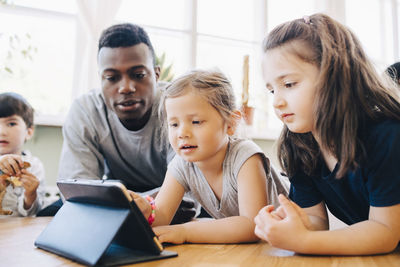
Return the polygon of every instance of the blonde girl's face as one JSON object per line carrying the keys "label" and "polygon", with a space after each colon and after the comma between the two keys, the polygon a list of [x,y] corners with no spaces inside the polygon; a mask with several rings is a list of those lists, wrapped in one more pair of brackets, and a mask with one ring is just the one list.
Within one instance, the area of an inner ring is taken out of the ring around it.
{"label": "blonde girl's face", "polygon": [[189,91],[183,95],[172,98],[167,98],[165,102],[165,108],[167,117],[169,140],[173,148],[177,154],[187,161],[199,163],[205,163],[216,158],[224,158],[228,140],[228,132],[230,128],[215,108],[208,103],[203,97],[193,91]]}
{"label": "blonde girl's face", "polygon": [[26,124],[21,116],[16,115],[12,115],[12,116],[0,118],[0,155],[9,154],[15,154],[20,155],[25,141],[31,138],[33,134],[33,128],[27,128]]}
{"label": "blonde girl's face", "polygon": [[[278,117],[288,128],[291,132],[300,133],[305,133],[313,131],[314,120],[313,109],[315,98],[319,72],[318,67],[302,60],[286,48],[287,44],[279,47],[269,50],[264,54],[263,61],[263,75],[268,91],[273,94],[273,105],[275,112]],[[308,49],[303,45],[304,49]]]}

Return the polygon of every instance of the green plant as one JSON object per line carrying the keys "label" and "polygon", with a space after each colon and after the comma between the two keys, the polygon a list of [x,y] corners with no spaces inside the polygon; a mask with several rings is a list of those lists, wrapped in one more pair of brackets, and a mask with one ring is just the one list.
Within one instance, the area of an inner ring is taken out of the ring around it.
{"label": "green plant", "polygon": [[166,55],[164,51],[161,56],[157,56],[156,54],[156,65],[160,67],[160,76],[159,80],[161,81],[165,81],[170,82],[173,80],[174,76],[174,75],[172,72],[172,64],[167,65],[169,66],[163,66],[165,65],[165,61]]}

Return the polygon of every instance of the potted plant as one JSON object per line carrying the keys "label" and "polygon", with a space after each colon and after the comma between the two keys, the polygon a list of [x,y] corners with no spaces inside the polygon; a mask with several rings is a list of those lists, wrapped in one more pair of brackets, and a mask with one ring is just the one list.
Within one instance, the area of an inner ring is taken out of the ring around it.
{"label": "potted plant", "polygon": [[166,55],[164,51],[161,56],[157,56],[156,54],[156,65],[160,67],[160,76],[159,80],[162,81],[170,82],[173,80],[174,76],[174,75],[172,72],[172,64],[165,66],[165,63]]}
{"label": "potted plant", "polygon": [[248,105],[249,97],[249,55],[245,55],[244,57],[243,68],[243,72],[242,93],[242,104],[241,108],[242,114],[244,120],[247,125],[252,125],[253,121],[254,113],[254,107],[252,107]]}

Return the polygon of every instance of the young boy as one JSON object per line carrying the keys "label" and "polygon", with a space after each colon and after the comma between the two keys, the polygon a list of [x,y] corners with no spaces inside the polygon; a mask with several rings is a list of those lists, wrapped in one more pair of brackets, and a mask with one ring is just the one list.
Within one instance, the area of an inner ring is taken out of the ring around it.
{"label": "young boy", "polygon": [[34,132],[33,123],[33,109],[27,101],[21,96],[15,93],[2,93],[0,96],[0,175],[0,214],[0,218],[7,215],[18,216],[33,216],[39,211],[42,205],[44,193],[44,170],[43,165],[39,159],[33,156],[27,151],[22,150],[24,143],[32,137]]}

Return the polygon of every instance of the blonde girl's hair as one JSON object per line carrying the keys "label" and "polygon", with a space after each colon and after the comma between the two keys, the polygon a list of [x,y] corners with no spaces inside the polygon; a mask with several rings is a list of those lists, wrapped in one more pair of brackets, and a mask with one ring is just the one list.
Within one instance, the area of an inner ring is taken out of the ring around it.
{"label": "blonde girl's hair", "polygon": [[[333,154],[339,161],[338,178],[343,177],[347,171],[356,169],[366,158],[364,133],[372,123],[388,118],[400,121],[400,104],[396,88],[385,83],[367,57],[358,39],[348,28],[323,13],[314,15],[281,24],[271,31],[264,41],[263,46],[264,52],[278,47],[282,47],[302,60],[317,66],[320,71],[317,87],[316,100],[313,107],[314,119],[314,127],[324,149]],[[290,132],[285,125],[278,142],[278,155],[281,165],[290,177],[299,172],[303,172],[307,175],[317,175],[319,171],[317,167],[323,161],[319,146],[311,133],[300,134]]]}
{"label": "blonde girl's hair", "polygon": [[217,110],[225,122],[230,122],[236,109],[236,104],[234,92],[230,81],[222,72],[213,70],[194,70],[178,78],[168,86],[164,90],[161,96],[159,111],[160,118],[164,129],[166,128],[165,100],[169,98],[173,98],[181,96],[191,91],[195,92],[201,96],[212,106]]}

